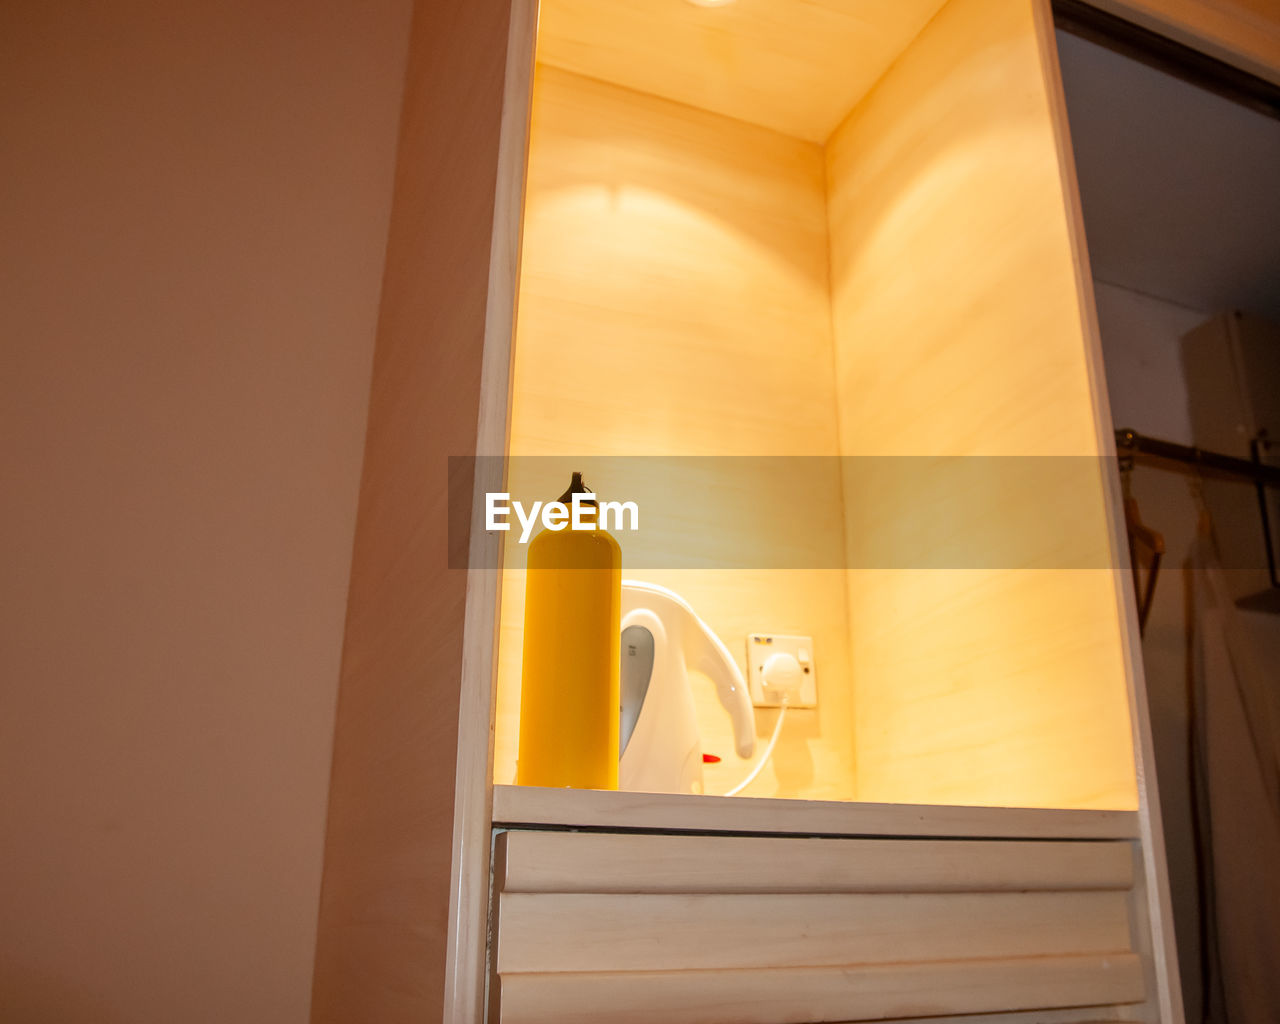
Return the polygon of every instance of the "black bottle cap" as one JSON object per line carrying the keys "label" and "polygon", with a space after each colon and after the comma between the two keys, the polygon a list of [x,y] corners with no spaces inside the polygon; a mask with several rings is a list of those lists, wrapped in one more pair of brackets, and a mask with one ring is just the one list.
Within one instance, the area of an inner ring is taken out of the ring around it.
{"label": "black bottle cap", "polygon": [[[576,493],[593,493],[589,487],[584,483],[581,472],[573,472],[570,485],[567,491],[560,495],[559,502],[567,506],[572,503],[572,495]],[[596,500],[583,501],[583,504],[596,505]]]}

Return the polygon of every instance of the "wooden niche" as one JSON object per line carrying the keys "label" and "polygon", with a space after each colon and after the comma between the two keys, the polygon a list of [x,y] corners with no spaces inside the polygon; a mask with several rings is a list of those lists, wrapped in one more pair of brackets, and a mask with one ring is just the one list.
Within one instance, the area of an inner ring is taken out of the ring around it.
{"label": "wooden niche", "polygon": [[[1005,0],[883,0],[794,4],[749,0],[708,8],[681,0],[544,0],[537,37],[509,425],[509,455],[559,457],[511,463],[511,488],[554,498],[574,459],[623,455],[826,456],[829,478],[812,484],[829,512],[796,543],[832,552],[831,568],[703,569],[674,557],[660,569],[628,572],[681,592],[745,666],[746,633],[762,630],[813,635],[819,682],[818,709],[792,712],[772,761],[745,795],[852,801],[1120,810],[1137,807],[1124,610],[1112,565],[1115,539],[1102,451],[1108,429],[1072,210],[1074,186],[1059,157],[1065,129],[1044,6]],[[501,608],[493,782],[514,781],[523,600],[518,545],[508,544]],[[694,681],[706,750],[729,755],[706,771],[706,792],[723,793],[746,773],[709,682]],[[992,566],[972,554],[995,542],[1013,554]],[[975,466],[1019,467],[985,488]],[[710,504],[692,506],[686,528],[707,529]],[[773,729],[775,710],[757,713],[759,747]],[[596,489],[620,493],[629,484],[605,472]]]}

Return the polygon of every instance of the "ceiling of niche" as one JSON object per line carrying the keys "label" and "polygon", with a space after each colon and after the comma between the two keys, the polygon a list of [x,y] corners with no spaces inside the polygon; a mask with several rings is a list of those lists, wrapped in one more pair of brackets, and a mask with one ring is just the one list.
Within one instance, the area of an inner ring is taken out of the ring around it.
{"label": "ceiling of niche", "polygon": [[943,4],[943,0],[735,0],[722,6],[704,7],[687,0],[541,0],[537,59],[553,66],[767,127],[801,139],[823,143]]}
{"label": "ceiling of niche", "polygon": [[1092,271],[1097,279],[1207,313],[1238,307],[1280,323],[1280,122],[1072,35],[1057,35]]}

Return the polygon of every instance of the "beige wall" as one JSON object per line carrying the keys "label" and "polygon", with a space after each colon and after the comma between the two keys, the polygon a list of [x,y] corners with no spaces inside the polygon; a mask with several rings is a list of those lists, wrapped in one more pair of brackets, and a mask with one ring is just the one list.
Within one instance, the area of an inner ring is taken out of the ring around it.
{"label": "beige wall", "polygon": [[16,2],[0,8],[0,667],[0,1020],[20,1022],[301,1022],[307,1019],[338,666],[398,119],[410,2],[306,6],[279,0],[194,5]]}

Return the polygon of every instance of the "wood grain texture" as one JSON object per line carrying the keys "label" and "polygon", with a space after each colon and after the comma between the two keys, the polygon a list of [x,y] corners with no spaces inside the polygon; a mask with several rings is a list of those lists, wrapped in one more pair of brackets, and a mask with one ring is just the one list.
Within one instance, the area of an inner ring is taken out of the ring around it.
{"label": "wood grain texture", "polygon": [[[672,1024],[801,1024],[820,1021],[855,1021],[1129,1002],[1141,997],[1141,975],[1136,956],[1120,954],[1104,956],[1021,958],[1005,960],[753,971],[703,971],[585,975],[563,974],[506,975],[501,980],[501,1021],[505,1024],[646,1024],[657,1019]],[[1076,1021],[1114,1019],[1106,1012],[1065,1018]],[[1032,1019],[1043,1024],[1064,1017],[1036,1014]]]}
{"label": "wood grain texture", "polygon": [[607,5],[590,0],[544,0],[538,60],[560,68],[759,125],[808,141],[822,142],[942,4],[942,0],[815,0],[800,5],[770,0],[740,0],[714,9],[679,0],[612,0]]}
{"label": "wood grain texture", "polygon": [[[488,937],[493,728],[495,700],[501,572],[483,569],[468,572],[458,726],[450,900],[444,1002],[444,1021],[470,1022],[478,1019],[483,1009]],[[501,456],[507,449],[511,386],[511,375],[523,216],[523,202],[538,0],[512,0],[498,155],[497,180],[481,373],[481,389],[475,449],[479,456]],[[476,462],[472,491],[468,565],[489,567],[500,563],[501,539],[485,531],[482,519],[486,492],[501,491],[505,485],[505,460],[484,457]]]}
{"label": "wood grain texture", "polygon": [[894,1024],[945,1024],[982,1024],[1109,1024],[1116,1021],[1130,1021],[1135,1019],[1133,1006],[1125,1004],[1108,1006],[1093,1006],[1080,1008],[1046,1009],[1031,1011],[1009,1011],[992,1014],[985,1013],[948,1015],[941,1022],[936,1016],[922,1017],[893,1017]]}
{"label": "wood grain texture", "polygon": [[835,836],[915,836],[987,838],[1116,839],[1137,838],[1139,825],[1135,811],[1063,810],[896,804],[727,797],[664,795],[494,785],[493,820],[499,826],[552,825],[586,828],[646,828],[667,831],[725,832]]}
{"label": "wood grain texture", "polygon": [[1074,890],[1127,890],[1133,885],[1133,855],[1129,842],[1062,842],[879,840],[584,834],[509,830],[495,838],[503,852],[502,871],[494,874],[494,888],[498,892],[691,893],[816,893]]}
{"label": "wood grain texture", "polygon": [[[588,481],[603,495],[631,497],[640,473],[664,474],[670,464],[640,459],[610,463],[608,456],[836,455],[823,170],[819,147],[730,119],[542,66],[536,71],[511,415],[511,492],[553,499],[585,456],[594,459]],[[838,573],[824,570],[688,570],[690,538],[713,536],[720,525],[714,501],[730,497],[700,493],[672,529],[649,544],[620,533],[624,565],[647,566],[625,574],[668,586],[688,600],[745,668],[745,637],[751,631],[797,632],[814,636],[822,696],[817,710],[792,712],[773,759],[748,792],[753,795],[838,799],[852,797],[851,719],[844,589]],[[524,590],[520,545],[510,543],[503,587],[494,781],[515,780]],[[705,749],[725,758],[705,771],[707,792],[725,792],[750,768],[734,755],[730,721],[706,679],[692,680]],[[843,551],[838,466],[826,459],[833,508],[822,529],[799,538],[812,550],[830,549],[836,565]],[[758,716],[757,736],[767,739],[774,712]]]}
{"label": "wood grain texture", "polygon": [[817,966],[1129,951],[1130,935],[1127,899],[1121,892],[1030,893],[688,894],[503,893],[499,898],[496,970],[500,973],[654,971]]}
{"label": "wood grain texture", "polygon": [[1280,7],[1272,0],[1124,0],[1091,0],[1093,5],[1216,58],[1273,83],[1280,84]]}
{"label": "wood grain texture", "polygon": [[[1036,24],[1025,0],[951,0],[843,124],[828,144],[834,325],[842,452],[847,456],[1016,456],[1039,459],[1039,483],[1004,493],[978,488],[955,494],[945,513],[926,500],[930,478],[895,470],[901,459],[856,459],[845,480],[848,557],[852,566],[883,564],[888,552],[943,568],[854,570],[849,575],[850,628],[853,633],[858,794],[862,800],[1126,809],[1137,805],[1123,660],[1100,471],[1090,460],[1099,450],[1056,145]],[[963,568],[970,538],[1024,502],[1045,526],[1029,536],[1019,568]]]}
{"label": "wood grain texture", "polygon": [[487,320],[509,20],[508,0],[418,3],[412,28],[392,215],[375,357],[336,723],[312,1007],[315,1022],[441,1020],[447,992],[458,993],[446,967],[453,874],[455,787],[467,575],[447,567],[448,485],[470,494],[471,478],[448,481],[448,457],[475,451]]}

